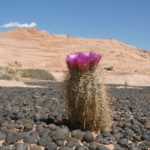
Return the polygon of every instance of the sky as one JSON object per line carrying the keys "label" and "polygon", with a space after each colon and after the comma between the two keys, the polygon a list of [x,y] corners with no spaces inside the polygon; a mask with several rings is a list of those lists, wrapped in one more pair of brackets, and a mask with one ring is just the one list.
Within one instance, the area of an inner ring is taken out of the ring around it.
{"label": "sky", "polygon": [[0,32],[13,29],[17,27],[29,27],[41,29],[46,31],[50,33],[61,34],[68,34],[72,36],[75,36],[91,38],[110,38],[118,40],[128,44],[133,45],[139,48],[150,50],[150,0],[0,0]]}

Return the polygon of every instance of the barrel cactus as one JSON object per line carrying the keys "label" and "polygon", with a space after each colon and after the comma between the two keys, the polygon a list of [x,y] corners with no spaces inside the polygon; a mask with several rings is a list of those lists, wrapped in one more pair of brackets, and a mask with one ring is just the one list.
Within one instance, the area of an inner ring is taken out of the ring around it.
{"label": "barrel cactus", "polygon": [[100,77],[100,72],[97,66],[102,57],[100,54],[97,54],[92,52],[85,54],[80,52],[78,53],[71,54],[66,57],[66,62],[68,69],[68,74],[67,74],[65,83],[66,83],[66,107],[69,113],[69,117],[70,121],[74,124],[78,124],[82,129],[96,131],[103,130],[110,126],[111,120],[109,107],[108,98],[107,96],[105,87]]}

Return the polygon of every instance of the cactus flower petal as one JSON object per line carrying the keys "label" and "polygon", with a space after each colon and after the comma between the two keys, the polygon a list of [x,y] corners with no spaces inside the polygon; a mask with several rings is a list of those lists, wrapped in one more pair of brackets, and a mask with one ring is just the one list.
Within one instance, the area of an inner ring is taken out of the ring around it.
{"label": "cactus flower petal", "polygon": [[97,53],[91,52],[86,54],[79,52],[77,53],[71,54],[66,57],[66,61],[67,65],[70,70],[74,71],[74,70],[82,72],[86,70],[93,69],[95,68],[101,59],[103,57],[99,54],[95,54]]}

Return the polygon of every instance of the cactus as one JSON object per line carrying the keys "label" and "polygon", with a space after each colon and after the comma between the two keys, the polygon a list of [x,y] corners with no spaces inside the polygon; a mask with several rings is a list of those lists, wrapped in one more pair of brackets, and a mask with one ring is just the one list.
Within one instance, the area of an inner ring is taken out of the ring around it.
{"label": "cactus", "polygon": [[70,55],[67,56],[66,60],[67,66],[68,64],[69,71],[66,77],[66,103],[67,109],[70,113],[69,118],[73,124],[77,124],[83,129],[95,131],[103,130],[110,126],[111,120],[109,109],[108,98],[107,96],[105,87],[100,78],[99,73],[100,73],[97,67],[98,64],[101,58],[101,55],[90,52],[89,54],[78,53]]}

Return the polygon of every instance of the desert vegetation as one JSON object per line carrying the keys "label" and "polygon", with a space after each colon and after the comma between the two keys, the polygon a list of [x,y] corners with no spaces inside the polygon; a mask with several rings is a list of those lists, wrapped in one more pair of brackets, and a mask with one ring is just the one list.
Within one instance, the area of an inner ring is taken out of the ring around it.
{"label": "desert vegetation", "polygon": [[45,70],[39,69],[20,69],[12,67],[0,67],[0,79],[9,80],[14,79],[18,80],[22,78],[34,79],[41,80],[55,80],[55,79],[52,74]]}
{"label": "desert vegetation", "polygon": [[100,71],[96,68],[101,58],[101,55],[90,52],[89,54],[78,53],[70,55],[67,56],[66,62],[68,66],[69,70],[69,72],[66,78],[66,104],[67,108],[69,111],[70,115],[70,119],[72,122],[72,124],[79,124],[79,125],[82,129],[98,131],[99,130],[103,130],[110,126],[111,122],[110,112],[109,109],[108,98],[105,87],[99,75]]}

